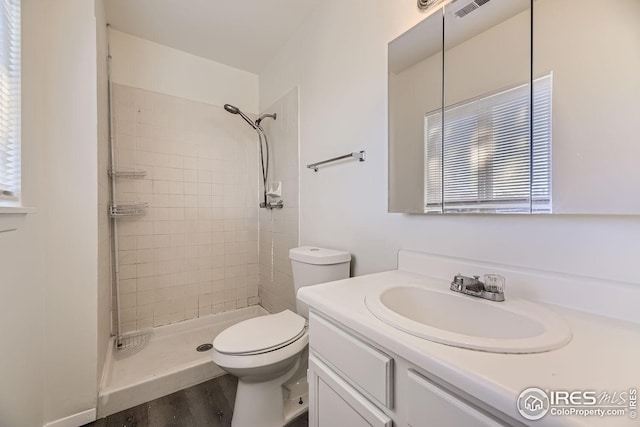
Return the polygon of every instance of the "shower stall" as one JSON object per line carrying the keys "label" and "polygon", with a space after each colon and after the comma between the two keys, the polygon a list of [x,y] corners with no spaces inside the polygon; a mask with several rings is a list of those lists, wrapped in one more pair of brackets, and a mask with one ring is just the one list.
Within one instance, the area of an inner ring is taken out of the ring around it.
{"label": "shower stall", "polygon": [[[296,306],[287,256],[288,248],[297,246],[298,154],[298,89],[285,95],[262,115],[247,114],[235,106],[200,101],[131,85],[109,78],[109,91],[111,132],[109,140],[110,164],[108,168],[111,230],[112,299],[111,303],[112,333],[99,390],[98,417],[104,416],[224,374],[213,362],[208,347],[218,333],[235,322]],[[281,194],[271,190],[275,181],[285,191]],[[240,116],[244,120],[236,120],[230,113]],[[117,51],[113,60],[117,67]]]}

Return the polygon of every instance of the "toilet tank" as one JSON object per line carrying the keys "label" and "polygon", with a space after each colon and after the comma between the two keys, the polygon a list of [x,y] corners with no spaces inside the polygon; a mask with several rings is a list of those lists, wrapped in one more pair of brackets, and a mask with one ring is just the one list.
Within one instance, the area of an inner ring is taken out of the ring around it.
{"label": "toilet tank", "polygon": [[[351,256],[349,252],[309,246],[301,247],[290,249],[289,256],[292,266],[293,278],[296,295],[301,287],[345,279],[349,277]],[[300,301],[296,300],[298,314],[308,318],[308,306]]]}

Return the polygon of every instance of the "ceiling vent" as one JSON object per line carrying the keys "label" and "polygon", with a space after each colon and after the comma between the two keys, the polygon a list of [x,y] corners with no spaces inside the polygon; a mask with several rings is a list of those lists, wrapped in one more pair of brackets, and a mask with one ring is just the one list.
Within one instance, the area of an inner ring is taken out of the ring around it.
{"label": "ceiling vent", "polygon": [[482,6],[490,1],[491,0],[475,0],[471,2],[464,6],[456,12],[455,13],[456,16],[460,18],[464,17]]}

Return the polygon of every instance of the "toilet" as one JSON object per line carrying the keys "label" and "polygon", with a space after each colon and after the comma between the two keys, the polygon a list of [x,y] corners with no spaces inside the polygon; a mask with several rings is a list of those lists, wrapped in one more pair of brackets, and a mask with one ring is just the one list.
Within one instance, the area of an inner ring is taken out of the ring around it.
{"label": "toilet", "polygon": [[[308,385],[306,379],[308,360],[308,333],[307,328],[308,306],[296,300],[296,313],[288,310],[243,321],[228,328],[219,334],[213,342],[213,361],[227,372],[239,378],[231,427],[282,427],[307,410]],[[349,252],[307,246],[290,249],[289,256],[291,261],[295,291],[302,287],[349,278],[351,256]]]}

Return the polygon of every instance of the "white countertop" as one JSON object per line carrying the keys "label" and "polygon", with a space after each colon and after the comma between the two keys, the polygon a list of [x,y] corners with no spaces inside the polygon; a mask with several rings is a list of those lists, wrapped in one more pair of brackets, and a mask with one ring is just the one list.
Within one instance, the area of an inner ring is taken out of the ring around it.
{"label": "white countertop", "polygon": [[[589,390],[613,392],[628,391],[631,387],[640,390],[640,325],[552,305],[544,305],[565,318],[572,329],[573,339],[564,347],[550,352],[533,354],[500,354],[464,349],[432,342],[398,330],[375,318],[365,306],[365,295],[393,284],[414,284],[448,290],[449,285],[447,281],[405,271],[395,270],[302,288],[297,297],[320,313],[333,319],[390,351],[517,420],[528,423],[516,410],[516,400],[521,391],[530,387],[553,390]],[[529,423],[540,426],[640,426],[640,419],[632,420],[627,415],[620,417],[585,417],[553,416],[548,414],[541,420]]]}

